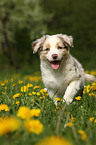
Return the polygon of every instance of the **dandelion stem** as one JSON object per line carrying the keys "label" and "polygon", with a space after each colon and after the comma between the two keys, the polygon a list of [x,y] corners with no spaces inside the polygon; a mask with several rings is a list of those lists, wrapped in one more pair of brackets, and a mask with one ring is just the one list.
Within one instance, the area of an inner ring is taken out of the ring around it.
{"label": "dandelion stem", "polygon": [[64,112],[66,107],[66,102],[64,106],[62,109],[62,110],[59,115],[58,118],[57,126],[56,131],[57,137],[59,134],[59,130],[60,126],[61,118]]}
{"label": "dandelion stem", "polygon": [[79,143],[77,135],[76,130],[73,124],[72,126],[72,130],[77,143],[78,145]]}

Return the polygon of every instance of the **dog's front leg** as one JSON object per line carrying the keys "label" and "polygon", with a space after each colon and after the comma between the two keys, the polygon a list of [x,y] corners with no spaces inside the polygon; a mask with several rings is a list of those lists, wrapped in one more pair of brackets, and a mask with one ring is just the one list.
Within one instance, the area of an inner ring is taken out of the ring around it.
{"label": "dog's front leg", "polygon": [[67,88],[65,92],[64,98],[63,96],[64,102],[66,102],[67,104],[71,103],[74,97],[78,92],[80,89],[81,84],[81,80],[74,80],[76,81],[72,81]]}

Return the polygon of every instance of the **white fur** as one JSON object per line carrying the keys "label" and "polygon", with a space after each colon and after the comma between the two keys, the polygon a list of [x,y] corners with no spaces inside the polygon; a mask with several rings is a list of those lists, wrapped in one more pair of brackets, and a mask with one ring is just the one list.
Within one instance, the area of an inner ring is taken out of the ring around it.
{"label": "white fur", "polygon": [[[63,97],[63,99],[68,103],[72,102],[73,98],[77,92],[82,87],[83,89],[85,78],[85,74],[80,64],[78,62],[76,67],[75,65],[74,67],[74,63],[75,59],[70,55],[67,61],[61,64],[60,68],[57,70],[53,70],[51,66],[47,63],[45,61],[41,60],[41,69],[43,82],[45,86],[47,89],[49,96],[54,99],[56,105],[56,101],[55,98],[60,97],[64,96]],[[83,77],[79,78],[80,74]],[[76,68],[77,70],[77,71],[75,70]]]}
{"label": "white fur", "polygon": [[[49,36],[48,34],[46,40],[44,36],[36,41],[35,42],[34,50],[32,50],[36,53],[38,50],[38,46],[43,39],[43,51],[46,47],[46,44],[50,44],[50,50],[46,55],[46,59],[41,59],[41,69],[43,82],[45,86],[47,89],[49,95],[54,101],[56,105],[57,103],[55,99],[55,98],[64,96],[63,97],[63,101],[67,101],[66,102],[68,105],[72,101],[74,97],[77,93],[78,91],[84,87],[85,79],[85,74],[83,69],[81,65],[75,58],[71,56],[70,51],[69,53],[67,57],[67,58],[62,55],[62,51],[58,50],[56,46],[57,42],[59,42],[62,48],[63,46],[61,45],[63,45],[60,38],[58,37],[62,37],[66,43],[72,47],[73,47],[73,40],[72,36],[63,35],[61,34],[58,34],[56,35]],[[49,62],[53,61],[52,54],[57,54],[58,56],[56,60],[62,60],[60,65],[58,69],[53,69]],[[90,78],[89,76],[88,80]],[[64,50],[63,51],[64,53]]]}

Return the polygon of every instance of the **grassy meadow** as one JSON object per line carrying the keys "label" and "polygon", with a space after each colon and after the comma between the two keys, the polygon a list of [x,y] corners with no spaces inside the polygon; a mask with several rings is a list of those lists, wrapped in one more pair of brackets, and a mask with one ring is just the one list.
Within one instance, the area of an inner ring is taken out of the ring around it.
{"label": "grassy meadow", "polygon": [[[15,72],[14,71],[8,72],[0,72],[0,145],[78,145],[96,145],[96,83],[86,84],[86,88],[85,88],[83,93],[83,97],[78,96],[74,98],[74,102],[69,105],[63,104],[62,99],[56,98],[58,101],[58,106],[55,106],[53,102],[49,97],[48,94],[44,88],[40,72],[38,71],[29,72],[25,71],[21,71]],[[86,72],[92,74],[96,75],[96,71]]]}

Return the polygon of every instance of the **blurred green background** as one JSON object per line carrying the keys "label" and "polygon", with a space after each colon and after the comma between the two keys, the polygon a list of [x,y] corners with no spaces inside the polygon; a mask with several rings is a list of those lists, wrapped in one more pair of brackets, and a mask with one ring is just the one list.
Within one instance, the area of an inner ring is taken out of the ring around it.
{"label": "blurred green background", "polygon": [[39,67],[39,57],[37,54],[35,55],[32,54],[32,49],[31,42],[40,37],[45,34],[52,34],[61,33],[65,34],[72,35],[74,39],[74,48],[71,49],[71,54],[79,60],[82,64],[85,69],[96,69],[96,0],[0,0],[0,70],[4,69],[13,68],[20,69],[25,68],[29,68],[34,69],[34,67]]}

